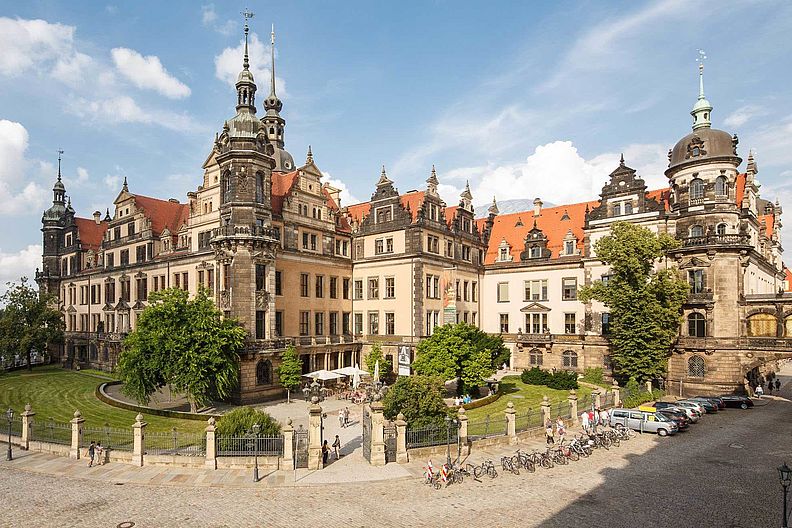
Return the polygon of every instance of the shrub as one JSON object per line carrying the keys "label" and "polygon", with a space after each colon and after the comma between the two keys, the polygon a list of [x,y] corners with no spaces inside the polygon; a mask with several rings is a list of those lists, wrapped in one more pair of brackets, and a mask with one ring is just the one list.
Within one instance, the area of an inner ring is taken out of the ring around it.
{"label": "shrub", "polygon": [[243,406],[235,409],[223,415],[218,422],[216,429],[218,436],[241,436],[251,431],[254,424],[258,423],[261,427],[260,435],[265,436],[272,436],[280,434],[281,430],[280,424],[267,413],[247,406]]}
{"label": "shrub", "polygon": [[582,378],[583,381],[593,384],[603,386],[605,385],[604,380],[604,373],[602,367],[588,367],[584,369],[584,374]]}
{"label": "shrub", "polygon": [[534,367],[530,369],[525,369],[521,375],[521,381],[526,384],[531,385],[547,385],[548,381],[552,374],[537,367]]}
{"label": "shrub", "polygon": [[443,383],[439,378],[417,375],[407,377],[401,376],[389,390],[383,399],[384,414],[387,419],[394,420],[399,413],[403,414],[410,427],[419,427],[438,424],[442,425],[445,417],[448,413],[448,408],[443,399]]}
{"label": "shrub", "polygon": [[578,388],[577,377],[577,373],[570,371],[558,371],[554,373],[540,369],[537,366],[530,369],[525,369],[521,375],[522,382],[529,385],[544,385],[550,388],[565,390]]}

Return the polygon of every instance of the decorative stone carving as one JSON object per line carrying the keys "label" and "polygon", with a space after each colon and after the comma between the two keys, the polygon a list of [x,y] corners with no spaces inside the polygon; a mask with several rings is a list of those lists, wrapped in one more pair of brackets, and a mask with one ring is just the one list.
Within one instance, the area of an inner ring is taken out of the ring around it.
{"label": "decorative stone carving", "polygon": [[263,290],[255,291],[255,304],[257,310],[267,310],[270,300],[270,296],[269,292]]}
{"label": "decorative stone carving", "polygon": [[225,310],[230,309],[230,291],[226,290],[221,290],[219,293],[219,305],[220,309]]}

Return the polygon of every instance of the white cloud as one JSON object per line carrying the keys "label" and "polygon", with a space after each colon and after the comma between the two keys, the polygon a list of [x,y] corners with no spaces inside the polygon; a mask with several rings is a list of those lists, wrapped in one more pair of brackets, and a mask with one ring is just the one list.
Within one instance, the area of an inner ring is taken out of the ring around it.
{"label": "white cloud", "polygon": [[18,282],[21,277],[28,277],[32,282],[36,268],[41,268],[42,262],[42,245],[28,245],[26,248],[14,253],[3,252],[0,248],[0,296],[7,291],[7,282]]}
{"label": "white cloud", "polygon": [[176,99],[187,97],[191,94],[190,88],[167,72],[158,57],[153,55],[143,56],[135,50],[124,48],[113,48],[110,53],[118,71],[138,88],[154,90],[169,98]]}
{"label": "white cloud", "polygon": [[87,71],[93,66],[94,62],[90,56],[79,52],[74,52],[73,54],[58,60],[52,72],[52,76],[56,79],[72,87],[80,86],[85,80]]}
{"label": "white cloud", "polygon": [[726,117],[723,121],[724,126],[728,128],[739,128],[753,118],[758,116],[765,115],[769,112],[759,105],[748,104],[737,109]]}
{"label": "white cloud", "polygon": [[189,115],[176,113],[171,111],[149,110],[140,107],[134,99],[125,95],[120,95],[115,97],[105,99],[91,100],[80,97],[72,99],[66,106],[65,110],[83,119],[102,124],[128,123],[151,124],[178,131],[191,132],[202,130]]}
{"label": "white cloud", "polygon": [[323,174],[324,182],[335,188],[339,189],[340,193],[339,197],[340,201],[339,207],[342,207],[358,203],[362,201],[352,194],[346,184],[342,180],[333,178],[329,173],[325,172]]}
{"label": "white cloud", "polygon": [[50,65],[57,60],[68,60],[74,52],[73,45],[74,27],[40,20],[13,19],[5,17],[0,17],[0,47],[3,51],[0,55],[0,74],[16,77],[32,69],[38,68],[44,65]]}
{"label": "white cloud", "polygon": [[46,190],[34,181],[29,181],[26,177],[26,170],[29,164],[25,157],[25,152],[28,146],[28,132],[22,124],[6,120],[0,120],[0,203],[4,204],[0,211],[1,215],[27,214],[41,211],[45,202]]}
{"label": "white cloud", "polygon": [[[250,33],[249,56],[250,69],[253,74],[259,88],[259,92],[269,93],[269,88],[271,75],[270,64],[270,48],[260,41],[256,33]],[[232,86],[236,83],[238,75],[242,68],[244,48],[244,39],[235,48],[226,48],[215,57],[215,73],[216,77]],[[280,78],[276,76],[276,90],[281,100],[286,98],[285,82]]]}
{"label": "white cloud", "polygon": [[232,34],[237,29],[237,23],[232,20],[227,20],[221,24],[218,19],[219,18],[215,10],[214,4],[209,4],[201,7],[202,23],[205,27],[208,27],[221,34],[226,35]]}
{"label": "white cloud", "polygon": [[214,4],[209,4],[201,7],[202,15],[202,23],[204,26],[208,26],[214,23],[217,19],[217,15],[214,8]]}

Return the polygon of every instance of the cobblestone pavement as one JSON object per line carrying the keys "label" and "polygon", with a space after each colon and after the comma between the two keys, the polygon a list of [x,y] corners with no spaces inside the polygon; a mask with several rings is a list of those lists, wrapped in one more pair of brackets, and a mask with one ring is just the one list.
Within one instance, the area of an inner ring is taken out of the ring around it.
{"label": "cobblestone pavement", "polygon": [[[381,482],[315,485],[302,487],[256,487],[250,488],[159,486],[128,483],[117,485],[112,481],[61,477],[22,470],[0,462],[0,493],[6,510],[0,517],[0,526],[27,527],[71,526],[88,527],[112,527],[129,520],[137,527],[248,526],[290,526],[302,524],[325,527],[359,527],[382,526],[437,527],[470,525],[565,527],[569,526],[648,527],[686,526],[707,527],[736,527],[779,526],[781,511],[781,491],[776,468],[784,460],[792,460],[792,383],[792,368],[788,365],[781,395],[759,402],[752,411],[730,410],[706,418],[685,433],[667,438],[645,435],[571,465],[519,476],[505,475],[478,483],[471,481],[435,492],[419,482],[420,461],[408,466],[413,477]],[[471,455],[472,462],[500,454],[502,447]]]}

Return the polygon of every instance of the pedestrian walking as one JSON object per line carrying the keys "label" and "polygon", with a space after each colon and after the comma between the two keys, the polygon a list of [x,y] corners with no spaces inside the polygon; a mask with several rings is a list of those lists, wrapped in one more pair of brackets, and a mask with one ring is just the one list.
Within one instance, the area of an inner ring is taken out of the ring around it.
{"label": "pedestrian walking", "polygon": [[592,433],[595,434],[597,433],[597,428],[599,416],[596,410],[593,409],[589,411],[589,423]]}
{"label": "pedestrian walking", "polygon": [[330,449],[328,445],[328,441],[326,440],[325,439],[322,445],[322,457],[323,465],[326,465],[328,461],[329,453]]}
{"label": "pedestrian walking", "polygon": [[586,434],[590,433],[589,432],[590,423],[589,419],[589,415],[588,411],[583,411],[580,416],[581,426]]}
{"label": "pedestrian walking", "polygon": [[781,384],[780,379],[776,378],[775,381],[775,388],[777,392],[779,392],[781,387]]}
{"label": "pedestrian walking", "polygon": [[336,460],[340,459],[340,452],[341,444],[340,440],[339,435],[335,435],[335,439],[333,444],[332,445],[334,452]]}
{"label": "pedestrian walking", "polygon": [[338,411],[338,418],[339,426],[342,428],[346,427],[345,426],[345,421],[343,408]]}
{"label": "pedestrian walking", "polygon": [[556,422],[556,429],[559,439],[559,444],[563,444],[565,436],[566,431],[565,426],[563,419],[559,416]]}
{"label": "pedestrian walking", "polygon": [[607,409],[601,409],[599,413],[599,423],[600,425],[603,429],[609,425],[609,417],[610,419],[609,413]]}
{"label": "pedestrian walking", "polygon": [[756,387],[755,391],[755,395],[757,398],[761,398],[763,396],[764,392],[761,384],[758,384]]}
{"label": "pedestrian walking", "polygon": [[97,442],[95,450],[96,458],[98,465],[104,465],[104,449],[101,445],[101,442]]}
{"label": "pedestrian walking", "polygon": [[344,426],[347,427],[349,426],[350,420],[349,421],[350,412],[348,407],[345,407],[344,412]]}
{"label": "pedestrian walking", "polygon": [[546,431],[546,444],[549,446],[553,444],[554,444],[554,434],[553,425],[551,421],[552,420],[547,420],[547,421],[545,425]]}
{"label": "pedestrian walking", "polygon": [[87,458],[89,458],[88,467],[92,467],[93,463],[94,463],[95,451],[96,446],[94,441],[91,441],[88,448],[87,447],[86,454]]}

